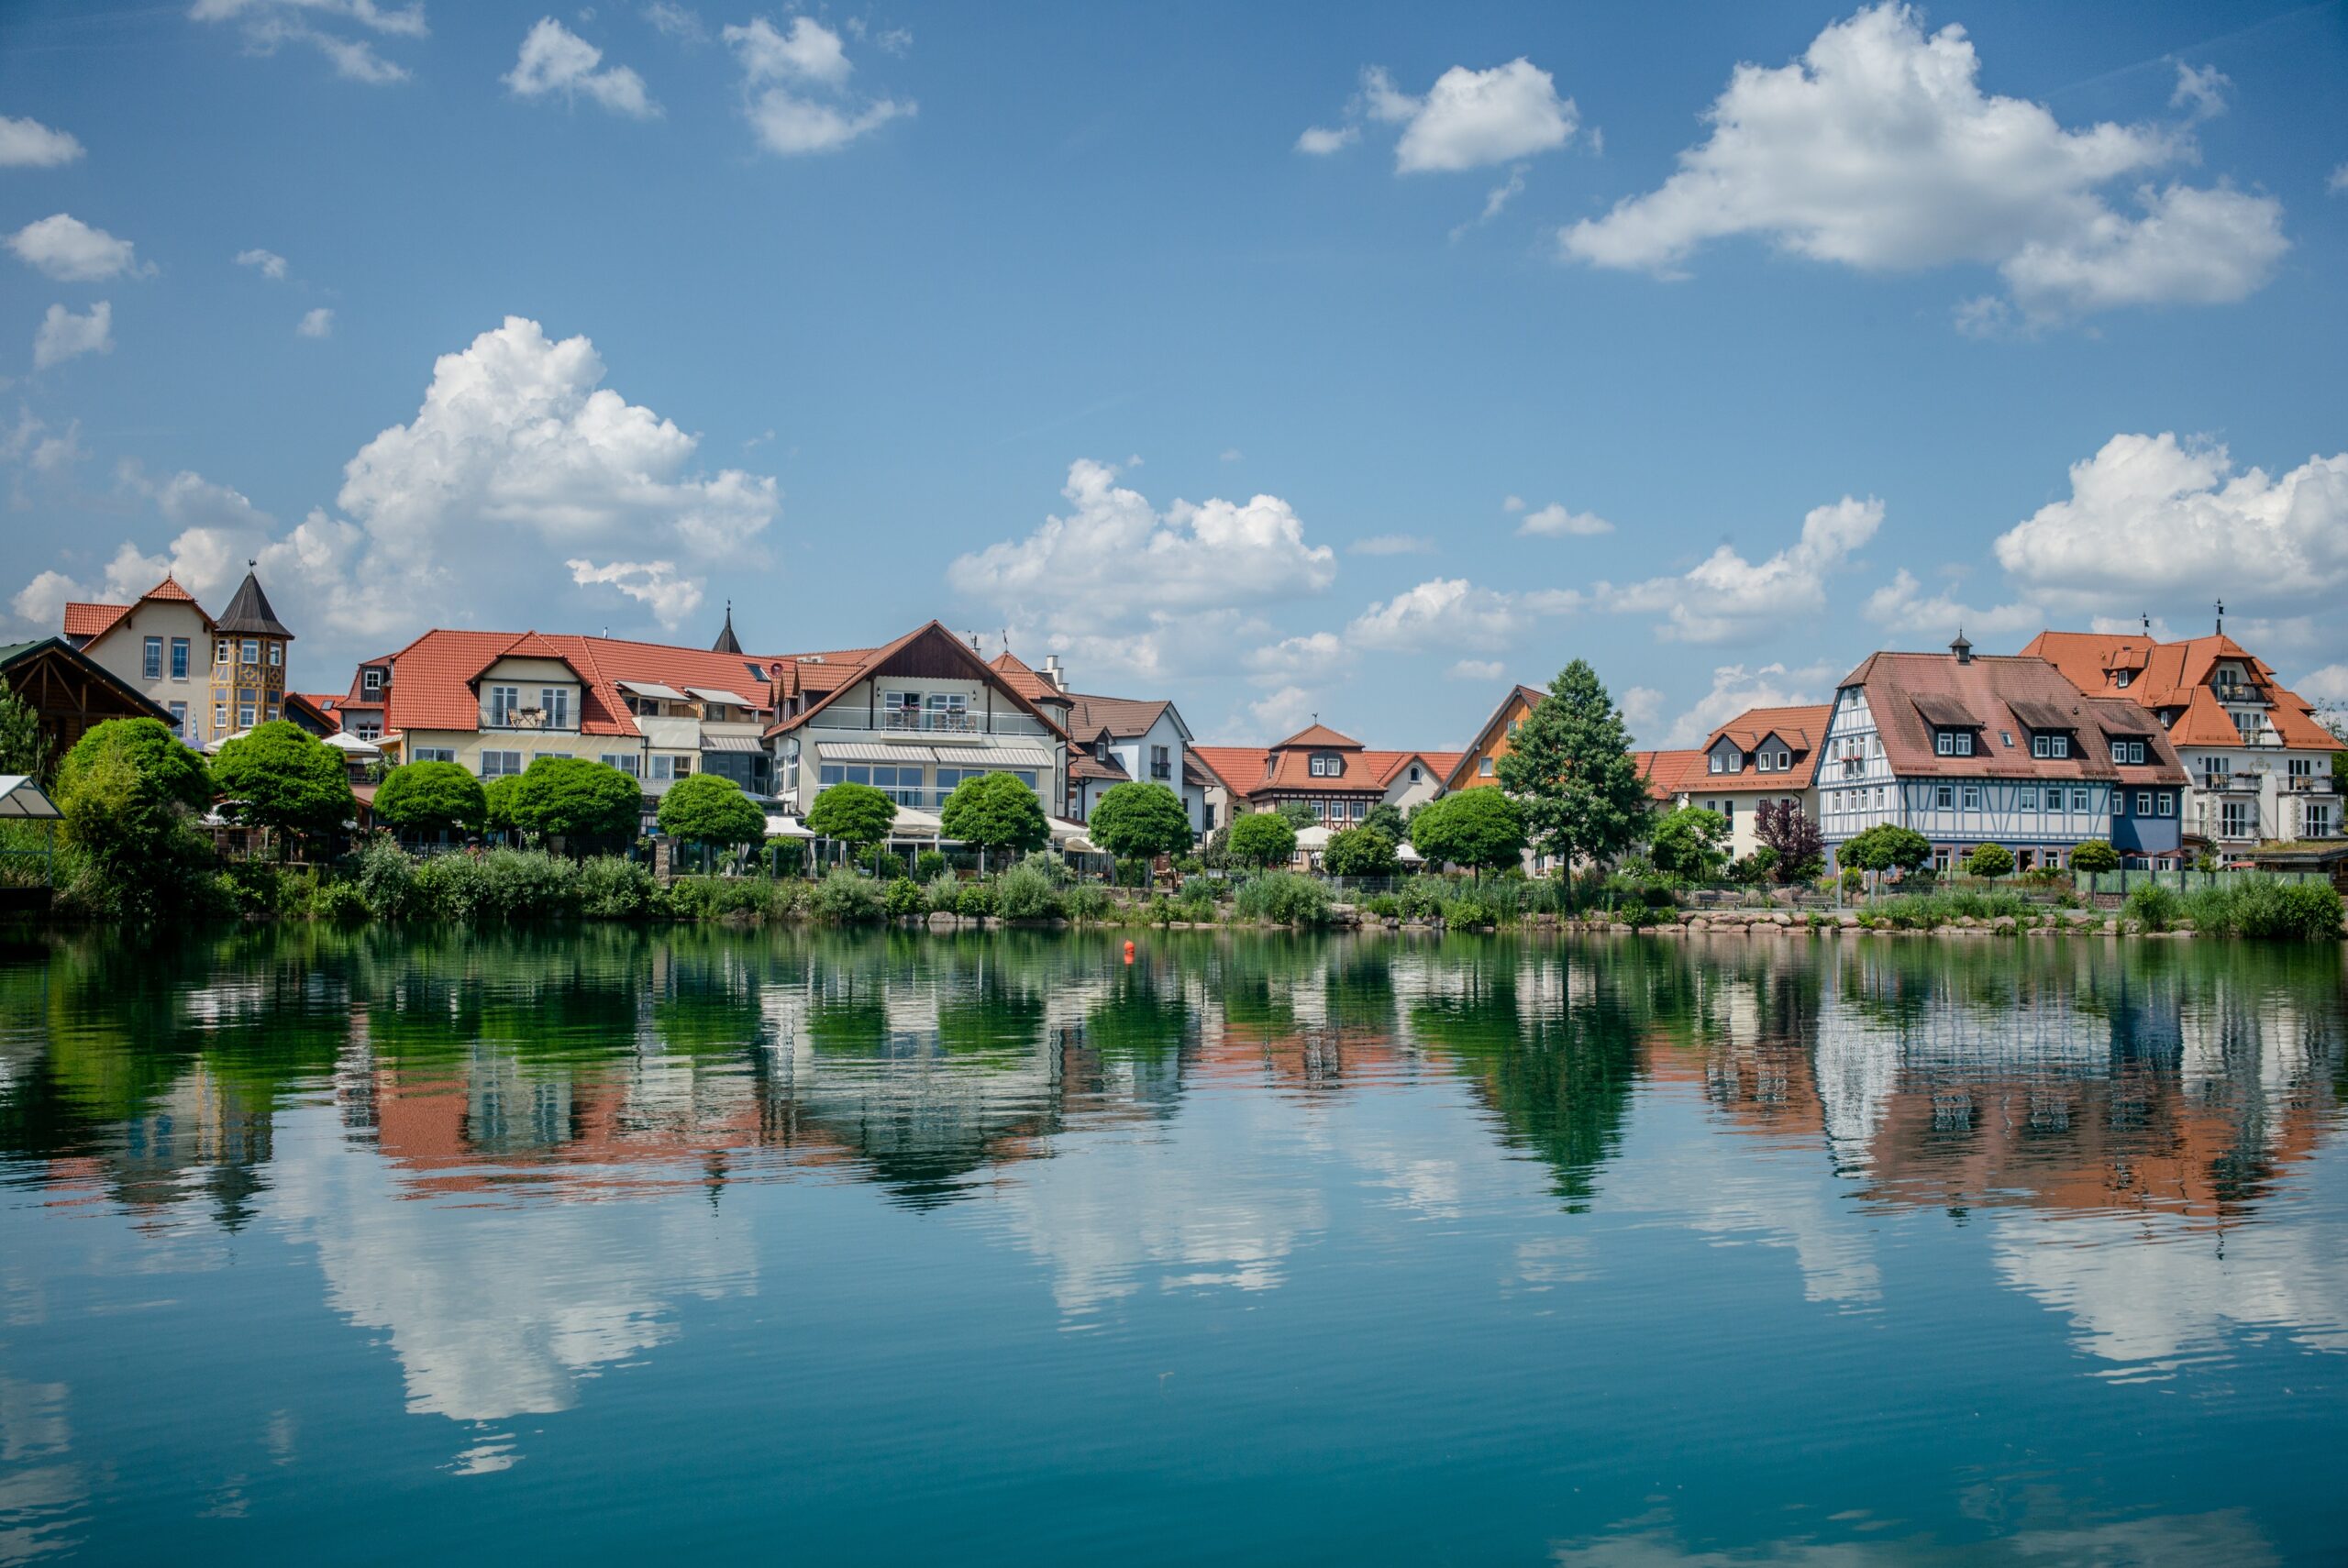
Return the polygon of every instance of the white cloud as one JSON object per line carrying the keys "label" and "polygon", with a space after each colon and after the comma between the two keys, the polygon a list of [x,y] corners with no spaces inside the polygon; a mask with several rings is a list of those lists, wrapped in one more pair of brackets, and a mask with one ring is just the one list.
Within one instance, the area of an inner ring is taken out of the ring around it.
{"label": "white cloud", "polygon": [[2333,169],[2327,182],[2327,193],[2339,194],[2348,191],[2348,162],[2343,162]]}
{"label": "white cloud", "polygon": [[72,161],[83,156],[83,146],[71,134],[44,126],[32,118],[0,116],[0,167],[30,168],[54,168]]}
{"label": "white cloud", "polygon": [[24,262],[51,278],[62,282],[87,282],[150,271],[138,266],[131,242],[118,238],[61,212],[34,222],[9,237],[6,243]]}
{"label": "white cloud", "polygon": [[[2066,130],[2040,105],[1980,93],[1978,59],[1961,28],[1951,26],[1926,39],[1919,12],[1886,3],[1824,28],[1800,61],[1777,69],[1741,64],[1708,114],[1711,136],[1679,154],[1680,168],[1660,187],[1562,232],[1563,253],[1591,264],[1671,272],[1706,240],[1757,234],[1799,255],[1869,271],[1899,271],[1967,262],[1997,266],[2021,311],[2034,321],[2126,304],[2235,301],[2262,284],[2285,248],[2279,203],[2224,187],[2143,186],[2133,194],[2139,215],[2127,216],[2099,193],[2114,182],[2194,159],[2197,149],[2185,127],[2104,123]],[[2223,79],[2195,73],[2187,97],[2205,114]]]}
{"label": "white cloud", "polygon": [[1374,602],[1350,623],[1345,636],[1354,647],[1408,652],[1506,646],[1539,618],[1568,613],[1579,605],[1579,595],[1567,591],[1503,591],[1477,586],[1465,578],[1428,580],[1383,602]]}
{"label": "white cloud", "polygon": [[918,107],[913,101],[880,98],[859,105],[846,95],[852,67],[838,33],[804,16],[793,17],[787,33],[762,18],[722,31],[742,69],[745,112],[766,149],[784,157],[835,151],[893,119],[914,116]]}
{"label": "white cloud", "polygon": [[[1914,574],[1903,568],[1897,570],[1893,581],[1870,594],[1863,610],[1867,619],[1879,626],[1944,640],[1963,630],[1969,637],[2001,636],[2032,632],[2048,624],[2052,618],[2042,606],[2026,599],[2000,605],[1977,606],[1962,602],[1946,591],[1928,594]],[[2133,623],[2121,630],[2136,630]]]}
{"label": "white cloud", "polygon": [[64,431],[57,431],[26,408],[20,408],[17,425],[0,438],[0,463],[20,466],[37,474],[49,477],[60,476],[90,455],[80,444],[80,421],[70,421]]}
{"label": "white cloud", "polygon": [[[1592,536],[1614,532],[1614,525],[1594,513],[1571,512],[1560,503],[1554,503],[1524,513],[1516,531],[1522,536]],[[1517,505],[1503,510],[1522,512],[1524,504],[1515,497],[1510,497]]]}
{"label": "white cloud", "polygon": [[[1710,690],[1670,723],[1660,745],[1667,748],[1688,747],[1700,744],[1715,728],[1749,708],[1800,705],[1826,701],[1825,682],[1833,678],[1821,667],[1791,671],[1784,663],[1772,663],[1755,668],[1739,664],[1715,668]],[[1661,693],[1648,692],[1641,699],[1645,723],[1651,723],[1660,712]]]}
{"label": "white cloud", "polygon": [[2334,663],[2311,671],[2293,684],[2292,690],[2309,701],[2327,707],[2348,707],[2348,663]]}
{"label": "white cloud", "polygon": [[1294,734],[1313,721],[1315,694],[1295,685],[1285,686],[1246,704],[1241,727],[1249,738],[1267,739]]}
{"label": "white cloud", "polygon": [[1242,460],[1244,455],[1238,447],[1227,447],[1219,454],[1219,460],[1225,463],[1235,463]]}
{"label": "white cloud", "polygon": [[1451,665],[1446,674],[1453,679],[1484,681],[1499,679],[1503,674],[1506,667],[1499,660],[1459,659]]}
{"label": "white cloud", "polygon": [[2348,585],[2348,452],[2316,457],[2275,477],[2255,467],[2236,472],[2224,445],[2186,442],[2166,434],[2114,436],[2093,458],[2071,466],[2071,496],[2043,507],[1995,542],[1997,559],[2014,579],[2124,614],[2137,604],[2110,602],[2119,592],[2139,597],[2222,592],[2266,601],[2336,602]]}
{"label": "white cloud", "polygon": [[1645,745],[1644,738],[1660,723],[1668,695],[1658,689],[1634,685],[1627,689],[1622,695],[1620,706],[1626,725],[1634,740]]}
{"label": "white cloud", "polygon": [[1347,546],[1348,553],[1376,557],[1425,554],[1433,553],[1435,547],[1432,540],[1423,536],[1403,534],[1387,534],[1360,538]]}
{"label": "white cloud", "polygon": [[1456,65],[1444,72],[1423,98],[1401,92],[1382,67],[1366,68],[1359,91],[1340,127],[1308,127],[1296,143],[1299,151],[1319,155],[1332,154],[1357,138],[1362,119],[1403,126],[1396,146],[1396,172],[1456,171],[1508,162],[1566,145],[1579,124],[1574,101],[1557,96],[1553,77],[1522,57],[1484,72]]}
{"label": "white cloud", "polygon": [[124,547],[150,587],[167,565],[200,596],[224,594],[254,555],[281,612],[316,642],[347,656],[382,637],[413,631],[419,604],[445,624],[518,626],[577,619],[559,607],[553,584],[570,581],[627,595],[666,626],[694,610],[710,571],[762,566],[759,538],[780,512],[776,481],[735,469],[695,471],[696,437],[602,384],[606,369],[586,337],[551,340],[537,323],[515,316],[438,360],[415,417],[376,435],[347,463],[336,516],[316,510],[286,534],[241,493],[187,471],[159,480],[127,466],[121,485],[176,531],[159,558]]}
{"label": "white cloud", "polygon": [[502,79],[516,97],[531,100],[558,94],[570,102],[581,94],[613,113],[640,119],[658,117],[662,110],[648,97],[642,78],[632,69],[620,65],[598,70],[604,52],[549,16],[539,19],[524,38],[514,70]]}
{"label": "white cloud", "polygon": [[1524,190],[1526,182],[1526,168],[1521,164],[1512,170],[1506,180],[1488,192],[1484,206],[1478,216],[1455,227],[1451,232],[1451,238],[1456,241],[1470,230],[1490,223],[1502,212],[1509,202]]}
{"label": "white cloud", "polygon": [[316,307],[305,312],[297,325],[296,331],[302,337],[323,338],[330,336],[334,326],[335,313],[331,308]]}
{"label": "white cloud", "polygon": [[1805,517],[1798,543],[1757,563],[1750,562],[1726,543],[1683,576],[1656,579],[1617,590],[1601,587],[1599,598],[1615,611],[1667,613],[1669,623],[1657,630],[1665,637],[1694,643],[1715,643],[1780,629],[1825,610],[1827,579],[1875,535],[1883,518],[1883,503],[1872,498],[1863,502],[1847,496],[1835,503],[1814,508]]}
{"label": "white cloud", "polygon": [[2232,86],[2232,81],[2213,66],[2198,68],[2178,61],[2177,80],[2169,101],[2171,107],[2187,109],[2190,117],[2197,120],[2214,116],[2223,113],[2226,107],[2225,93]]}
{"label": "white cloud", "polygon": [[1345,642],[1337,635],[1324,631],[1289,638],[1250,651],[1243,659],[1254,679],[1262,684],[1280,685],[1325,679],[1337,672],[1348,655]]}
{"label": "white cloud", "polygon": [[706,40],[707,31],[698,14],[672,0],[653,0],[642,12],[645,20],[658,31],[684,42],[695,43]]}
{"label": "white cloud", "polygon": [[1505,497],[1502,503],[1502,512],[1513,514],[1524,512],[1528,503],[1521,497],[1512,493]]}
{"label": "white cloud", "polygon": [[[382,85],[408,79],[408,70],[382,56],[364,34],[417,39],[428,34],[422,5],[386,6],[374,0],[195,0],[188,14],[193,21],[238,23],[249,53],[271,55],[284,43],[300,43],[317,50],[344,79]],[[358,35],[320,24],[347,24],[359,29]]]}
{"label": "white cloud", "polygon": [[44,370],[85,353],[111,353],[113,347],[110,302],[97,301],[86,315],[76,315],[61,304],[50,304],[35,334],[33,358],[35,368]]}
{"label": "white cloud", "polygon": [[234,258],[237,265],[255,268],[264,277],[272,281],[282,281],[287,276],[288,268],[286,259],[264,248],[251,248],[240,252]]}
{"label": "white cloud", "polygon": [[665,559],[647,562],[615,561],[600,566],[584,558],[571,558],[565,562],[576,585],[607,585],[649,607],[664,626],[676,627],[703,603],[703,591],[701,580],[681,578],[673,562]]}
{"label": "white cloud", "polygon": [[1043,635],[1056,651],[1076,651],[1134,671],[1157,671],[1228,655],[1228,639],[1251,607],[1321,593],[1335,578],[1335,550],[1308,543],[1301,522],[1285,500],[1265,493],[1242,502],[1215,499],[1196,504],[1179,499],[1161,513],[1140,492],[1116,485],[1118,467],[1081,458],[1071,465],[1061,494],[1072,504],[1067,515],[1051,517],[1024,539],[1004,541],[955,559],[947,570],[949,587],[1011,617],[1014,628]]}

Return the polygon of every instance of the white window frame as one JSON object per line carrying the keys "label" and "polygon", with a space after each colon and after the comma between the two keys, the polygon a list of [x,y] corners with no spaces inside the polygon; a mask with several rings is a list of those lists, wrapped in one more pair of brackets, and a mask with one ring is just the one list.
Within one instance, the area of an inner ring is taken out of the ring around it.
{"label": "white window frame", "polygon": [[1944,783],[1935,786],[1935,810],[1955,810],[1955,790],[1953,785]]}
{"label": "white window frame", "polygon": [[456,750],[449,747],[419,747],[415,750],[412,760],[418,762],[437,761],[454,763],[457,759]]}
{"label": "white window frame", "polygon": [[379,692],[383,683],[383,671],[379,668],[371,668],[363,670],[361,674],[361,681],[362,692]]}
{"label": "white window frame", "polygon": [[1983,798],[1982,789],[1980,785],[1968,784],[1962,787],[1962,810],[1977,812],[1981,810]]}
{"label": "white window frame", "polygon": [[569,704],[570,691],[567,687],[541,687],[541,712],[546,715],[546,727],[555,729],[569,728]]}
{"label": "white window frame", "polygon": [[600,754],[597,759],[603,765],[613,767],[632,778],[638,777],[640,759],[637,753],[619,753],[615,754]]}
{"label": "white window frame", "polygon": [[491,686],[490,722],[491,727],[501,728],[510,727],[513,716],[519,709],[519,687],[499,684]]}
{"label": "white window frame", "polygon": [[[480,753],[479,776],[485,780],[517,776],[524,770],[522,754],[518,750],[490,748]],[[493,772],[493,759],[496,759],[496,768]]]}
{"label": "white window frame", "polygon": [[160,636],[149,636],[144,639],[142,657],[142,679],[151,680],[162,679],[164,639]]}

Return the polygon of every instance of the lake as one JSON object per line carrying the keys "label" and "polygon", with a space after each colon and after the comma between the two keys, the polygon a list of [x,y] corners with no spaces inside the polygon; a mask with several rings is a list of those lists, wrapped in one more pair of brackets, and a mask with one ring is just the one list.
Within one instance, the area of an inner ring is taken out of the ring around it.
{"label": "lake", "polygon": [[2342,951],[2093,939],[1600,939],[1137,933],[950,935],[608,929],[493,936],[279,926],[163,947],[21,933],[0,953],[0,1562],[600,1563],[725,1554],[861,1564],[2338,1562],[2348,1541],[2348,1062]]}

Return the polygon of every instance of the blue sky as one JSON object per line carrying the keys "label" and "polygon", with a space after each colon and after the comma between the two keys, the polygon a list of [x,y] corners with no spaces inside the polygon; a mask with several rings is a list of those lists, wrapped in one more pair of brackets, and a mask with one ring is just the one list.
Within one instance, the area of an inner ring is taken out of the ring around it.
{"label": "blue sky", "polygon": [[0,476],[8,487],[0,619],[51,630],[63,598],[138,591],[166,567],[219,598],[251,555],[296,631],[299,683],[339,688],[352,661],[442,623],[707,639],[730,597],[746,642],[772,652],[871,643],[929,615],[1069,661],[1080,689],[1175,696],[1203,739],[1268,738],[1317,713],[1378,745],[1459,743],[1509,682],[1590,657],[1654,743],[1685,741],[1748,701],[1817,698],[1871,647],[1939,646],[1960,621],[1985,648],[2101,620],[2200,632],[2222,593],[2233,629],[2310,695],[2348,701],[2348,7],[2261,5],[1822,6],[830,8],[219,0],[121,9],[18,0],[0,25]]}

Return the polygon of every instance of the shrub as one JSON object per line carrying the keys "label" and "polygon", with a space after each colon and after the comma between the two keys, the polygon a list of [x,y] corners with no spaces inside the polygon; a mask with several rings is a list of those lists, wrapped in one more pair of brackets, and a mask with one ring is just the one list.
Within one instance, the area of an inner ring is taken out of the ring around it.
{"label": "shrub", "polygon": [[925,912],[925,900],[921,885],[908,878],[900,876],[890,880],[882,890],[882,900],[885,912],[890,919],[902,919],[918,916]]}
{"label": "shrub", "polygon": [[1991,880],[2010,874],[2015,867],[2015,858],[2010,850],[1996,843],[1986,843],[1975,846],[1965,858],[1964,868],[1967,875]]}
{"label": "shrub", "polygon": [[1332,835],[1323,856],[1323,868],[1333,877],[1381,877],[1390,875],[1396,868],[1396,843],[1378,829],[1362,826],[1346,829]]}
{"label": "shrub", "polygon": [[[1455,900],[1445,911],[1446,922],[1454,926],[1475,927],[1498,924],[1499,911],[1490,904],[1479,898],[1468,896]],[[1634,910],[1645,906],[1634,905]]]}
{"label": "shrub", "polygon": [[879,921],[884,910],[880,890],[872,882],[845,868],[836,868],[816,886],[812,900],[814,911],[819,918],[837,925]]}
{"label": "shrub", "polygon": [[995,882],[996,910],[1006,920],[1032,920],[1050,918],[1059,913],[1059,898],[1049,878],[1024,864],[1002,874]]}
{"label": "shrub", "polygon": [[1065,859],[1046,850],[1029,854],[1020,864],[1024,867],[1034,870],[1046,878],[1055,889],[1066,887],[1071,879]]}
{"label": "shrub", "polygon": [[906,865],[902,857],[892,852],[882,851],[875,856],[871,864],[873,877],[878,880],[885,882],[903,878],[908,874]]}
{"label": "shrub", "polygon": [[599,856],[582,863],[576,877],[579,911],[591,920],[635,920],[644,918],[653,911],[659,890],[657,881],[646,867],[623,856]]}
{"label": "shrub", "polygon": [[966,917],[982,917],[994,913],[994,901],[992,890],[983,883],[973,882],[961,885],[957,899],[956,912]]}
{"label": "shrub", "polygon": [[2289,884],[2272,878],[2254,878],[2229,887],[2198,892],[2184,902],[2198,930],[2246,938],[2278,941],[2308,941],[2337,938],[2342,932],[2342,906],[2339,893],[2323,884]]}
{"label": "shrub", "polygon": [[482,856],[483,911],[495,918],[516,922],[552,918],[571,912],[576,908],[577,873],[571,861],[537,850],[498,849]]}
{"label": "shrub", "polygon": [[460,922],[474,920],[483,897],[484,880],[480,858],[470,855],[452,854],[431,856],[415,864],[411,885],[411,912],[421,917]]}
{"label": "shrub", "polygon": [[482,782],[459,763],[442,761],[423,761],[393,767],[384,775],[372,805],[375,821],[392,827],[418,833],[439,833],[452,830],[479,831],[486,821],[486,799]]}
{"label": "shrub", "polygon": [[415,899],[415,861],[388,836],[378,836],[364,847],[358,857],[356,882],[371,913],[378,920],[396,920],[411,912]]}
{"label": "shrub", "polygon": [[1442,796],[1426,803],[1410,818],[1409,829],[1412,844],[1429,861],[1489,870],[1517,864],[1527,842],[1523,812],[1515,801],[1499,789],[1475,789]]}
{"label": "shrub", "polygon": [[1392,893],[1378,893],[1364,901],[1363,909],[1369,914],[1381,919],[1398,918],[1401,912],[1401,900]]}
{"label": "shrub", "polygon": [[1063,897],[1063,909],[1067,917],[1074,921],[1097,922],[1104,919],[1113,907],[1114,901],[1108,889],[1097,884],[1088,882],[1070,887]]}
{"label": "shrub", "polygon": [[2131,889],[2121,906],[2121,917],[2140,922],[2148,931],[2166,931],[2184,917],[2184,900],[2176,890],[2154,882],[2144,882]]}
{"label": "shrub", "polygon": [[1152,871],[1150,861],[1138,858],[1118,859],[1114,864],[1114,879],[1117,886],[1129,889],[1140,889],[1149,886]]}
{"label": "shrub", "polygon": [[960,884],[950,872],[942,872],[929,879],[925,889],[926,907],[932,912],[955,913],[958,910]]}
{"label": "shrub", "polygon": [[1327,923],[1332,900],[1325,887],[1316,879],[1289,872],[1268,872],[1248,879],[1238,887],[1234,901],[1235,911],[1240,918],[1301,926],[1316,926]]}
{"label": "shrub", "polygon": [[348,924],[365,921],[371,911],[361,889],[354,881],[344,879],[320,881],[311,892],[307,912],[312,920]]}
{"label": "shrub", "polygon": [[1756,887],[1764,885],[1770,880],[1777,866],[1778,857],[1778,850],[1767,845],[1761,845],[1748,855],[1733,861],[1727,871],[1729,880],[1741,886]]}
{"label": "shrub", "polygon": [[1649,838],[1652,859],[1658,867],[1693,881],[1709,881],[1716,878],[1727,859],[1724,847],[1731,834],[1730,823],[1719,813],[1701,807],[1689,806],[1671,811],[1658,821]]}
{"label": "shrub", "polygon": [[948,866],[946,856],[937,850],[918,852],[913,862],[911,874],[915,880],[925,883],[934,882],[936,878],[948,873]]}
{"label": "shrub", "polygon": [[795,876],[803,869],[807,855],[807,845],[805,840],[786,836],[778,836],[767,839],[765,846],[769,863],[778,876]]}

